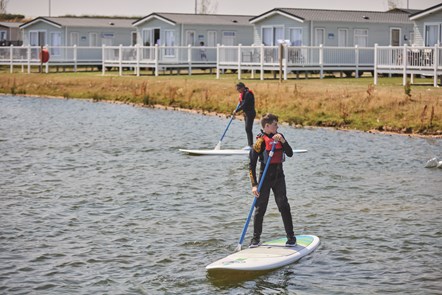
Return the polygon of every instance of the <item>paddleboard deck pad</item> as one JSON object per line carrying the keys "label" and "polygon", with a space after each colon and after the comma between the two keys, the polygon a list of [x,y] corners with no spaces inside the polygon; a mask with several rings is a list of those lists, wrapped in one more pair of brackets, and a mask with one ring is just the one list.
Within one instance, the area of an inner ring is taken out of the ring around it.
{"label": "paddleboard deck pad", "polygon": [[[248,155],[250,151],[249,149],[223,149],[215,150],[217,149],[207,150],[196,150],[182,149],[178,149],[182,152],[192,155]],[[296,153],[304,153],[308,151],[306,150],[293,150],[295,154]]]}
{"label": "paddleboard deck pad", "polygon": [[320,241],[318,237],[313,235],[296,235],[297,243],[295,247],[289,247],[285,246],[287,239],[283,238],[270,241],[264,243],[258,247],[254,248],[247,248],[214,262],[206,267],[207,270],[232,270],[255,271],[275,269],[292,263],[314,251],[319,245]]}

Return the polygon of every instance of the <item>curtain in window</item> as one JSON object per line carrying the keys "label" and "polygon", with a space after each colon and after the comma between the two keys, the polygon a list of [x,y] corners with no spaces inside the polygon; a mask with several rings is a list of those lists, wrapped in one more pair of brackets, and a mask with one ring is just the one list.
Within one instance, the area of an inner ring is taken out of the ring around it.
{"label": "curtain in window", "polygon": [[274,43],[272,44],[276,45],[279,44],[279,41],[284,41],[284,32],[282,27],[275,27],[274,30],[274,37],[275,35]]}
{"label": "curtain in window", "polygon": [[166,48],[165,55],[168,56],[174,56],[175,54],[175,49],[173,48],[169,48],[175,46],[175,40],[174,31],[170,31],[166,30],[165,33],[165,44]]}
{"label": "curtain in window", "polygon": [[274,44],[272,44],[273,38],[273,32],[272,28],[263,28],[262,31],[262,43],[266,46],[270,46]]}
{"label": "curtain in window", "polygon": [[61,53],[61,47],[60,49],[61,43],[61,33],[59,32],[51,32],[50,35],[50,45],[52,46],[50,50],[51,55],[54,56],[59,56]]}
{"label": "curtain in window", "polygon": [[186,31],[186,45],[189,45],[194,46],[195,44],[195,32],[193,31]]}
{"label": "curtain in window", "polygon": [[438,31],[438,25],[426,25],[425,28],[425,46],[433,46],[437,43]]}
{"label": "curtain in window", "polygon": [[357,29],[353,32],[355,32],[354,39],[354,45],[358,45],[360,47],[367,47],[368,45],[368,30],[364,29]]}
{"label": "curtain in window", "polygon": [[295,46],[301,46],[302,44],[302,29],[300,28],[296,28],[294,29],[290,29],[290,45]]}

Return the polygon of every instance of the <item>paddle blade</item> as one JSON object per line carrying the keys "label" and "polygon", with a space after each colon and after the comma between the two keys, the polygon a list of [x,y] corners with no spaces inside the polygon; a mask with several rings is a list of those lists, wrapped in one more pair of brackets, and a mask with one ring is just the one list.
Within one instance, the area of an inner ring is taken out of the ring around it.
{"label": "paddle blade", "polygon": [[235,247],[235,252],[237,252],[241,251],[241,246],[242,248],[241,244],[238,244],[236,248]]}
{"label": "paddle blade", "polygon": [[215,146],[214,150],[220,150],[221,148],[221,142],[220,140],[216,146]]}

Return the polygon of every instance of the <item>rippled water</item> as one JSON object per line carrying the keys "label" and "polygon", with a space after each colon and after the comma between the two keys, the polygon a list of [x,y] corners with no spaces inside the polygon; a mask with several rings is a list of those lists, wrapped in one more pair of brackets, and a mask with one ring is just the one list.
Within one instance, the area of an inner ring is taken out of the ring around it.
{"label": "rippled water", "polygon": [[[309,149],[308,153],[296,155],[285,163],[288,192],[297,234],[313,234],[321,237],[321,245],[314,253],[294,264],[270,272],[214,275],[206,274],[205,265],[234,252],[252,200],[247,172],[247,159],[241,156],[223,157],[194,157],[180,154],[178,148],[214,148],[227,122],[226,118],[85,101],[13,97],[3,96],[0,102],[0,294],[342,294],[441,294],[442,286],[442,169],[424,169],[425,162],[435,156],[442,156],[442,140],[317,129],[295,129],[284,126],[280,128],[295,149]],[[263,240],[284,236],[281,218],[272,199],[264,223]],[[225,139],[224,147],[239,148],[246,144],[242,121],[234,121]]]}

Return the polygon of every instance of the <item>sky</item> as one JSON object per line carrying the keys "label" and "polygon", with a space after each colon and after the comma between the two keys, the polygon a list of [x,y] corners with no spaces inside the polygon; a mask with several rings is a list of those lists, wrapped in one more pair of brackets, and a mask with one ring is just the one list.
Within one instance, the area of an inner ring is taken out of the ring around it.
{"label": "sky", "polygon": [[[7,13],[24,15],[29,18],[41,16],[84,15],[121,16],[138,17],[142,17],[154,12],[195,13],[195,0],[8,0],[6,9]],[[397,7],[416,9],[424,9],[441,3],[441,0],[209,0],[212,8],[217,7],[215,13],[220,14],[249,15],[258,15],[263,13],[276,7],[285,8],[301,8],[324,9],[349,10],[382,11],[388,10],[388,3],[395,3]]]}

